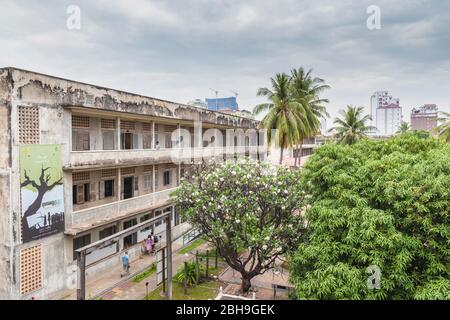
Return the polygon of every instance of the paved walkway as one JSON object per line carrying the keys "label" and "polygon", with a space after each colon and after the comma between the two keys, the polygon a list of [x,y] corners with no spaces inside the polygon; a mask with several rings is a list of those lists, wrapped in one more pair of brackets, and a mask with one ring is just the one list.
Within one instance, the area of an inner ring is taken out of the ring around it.
{"label": "paved walkway", "polygon": [[[86,299],[119,300],[142,300],[146,294],[146,288],[145,283],[149,282],[148,291],[150,292],[156,289],[156,272],[152,273],[146,278],[138,282],[132,281],[133,277],[141,273],[145,270],[150,267],[152,263],[156,261],[156,255],[143,255],[130,260],[130,275],[126,277],[122,278],[120,276],[122,272],[122,266],[118,264],[106,271],[91,277],[89,275],[89,269],[87,269],[86,284]],[[181,241],[177,241],[172,244],[173,275],[175,275],[179,267],[186,261],[192,259],[193,256],[189,254],[181,254],[177,252],[182,246]],[[67,290],[56,295],[52,299],[71,300],[76,300],[76,290]],[[208,244],[206,243],[194,249],[201,251],[207,249]]]}

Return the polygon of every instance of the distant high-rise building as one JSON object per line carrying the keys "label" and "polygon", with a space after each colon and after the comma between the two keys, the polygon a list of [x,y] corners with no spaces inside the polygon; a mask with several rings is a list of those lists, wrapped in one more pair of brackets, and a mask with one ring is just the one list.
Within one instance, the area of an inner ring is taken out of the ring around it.
{"label": "distant high-rise building", "polygon": [[438,108],[436,104],[426,104],[418,108],[412,109],[411,116],[411,130],[421,130],[430,131],[435,128],[438,124]]}
{"label": "distant high-rise building", "polygon": [[393,104],[399,105],[399,98],[393,98],[392,94],[391,96],[388,91],[376,91],[371,97],[371,105],[370,114],[372,118],[372,123],[371,121],[372,126],[376,126],[377,122],[377,108]]}
{"label": "distant high-rise building", "polygon": [[207,109],[208,106],[207,106],[206,102],[200,99],[196,99],[192,101],[189,101],[187,104],[192,106],[202,108]]}
{"label": "distant high-rise building", "polygon": [[214,98],[212,99],[206,98],[206,102],[209,110],[218,111],[222,110],[223,109],[227,109],[234,110],[234,111],[238,110],[238,104],[236,98],[237,97],[229,97],[225,98]]}
{"label": "distant high-rise building", "polygon": [[383,136],[387,136],[395,134],[398,130],[401,124],[402,118],[402,111],[401,107],[397,104],[392,103],[390,104],[381,106],[376,109],[376,120],[377,134]]}

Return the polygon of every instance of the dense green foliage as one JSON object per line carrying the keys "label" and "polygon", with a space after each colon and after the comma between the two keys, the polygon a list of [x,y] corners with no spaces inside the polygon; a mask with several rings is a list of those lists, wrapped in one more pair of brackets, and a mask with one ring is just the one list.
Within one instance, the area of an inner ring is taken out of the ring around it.
{"label": "dense green foliage", "polygon": [[439,137],[448,143],[450,143],[450,113],[446,112],[440,112],[441,116],[438,120],[440,124],[438,124],[440,125],[434,129],[438,133]]}
{"label": "dense green foliage", "polygon": [[[291,280],[295,287],[292,297],[299,299],[450,299],[450,227],[449,222],[450,200],[450,147],[439,140],[422,134],[408,132],[385,141],[364,140],[353,145],[328,144],[318,149],[305,166],[301,184],[310,195],[309,202],[311,206],[306,214],[308,229],[303,241],[290,261],[291,271]],[[365,270],[372,265],[378,266],[381,271],[380,289],[370,289],[367,284],[368,275]]]}
{"label": "dense green foliage", "polygon": [[[271,268],[276,258],[284,254],[297,245],[303,228],[303,219],[299,212],[304,202],[304,195],[299,191],[298,172],[281,167],[276,168],[264,163],[241,159],[224,163],[211,163],[202,166],[193,175],[192,179],[184,180],[174,194],[175,202],[184,218],[201,231],[205,239],[214,244],[217,249],[219,256],[223,257],[230,267],[241,273],[244,293],[249,290],[251,279]],[[246,248],[246,253],[241,256],[242,248]]]}
{"label": "dense green foliage", "polygon": [[[184,283],[184,279],[186,278],[186,282],[188,286],[192,286],[191,287],[195,285],[197,281],[197,275],[196,262],[194,261],[189,261],[191,262],[187,262],[187,269],[185,272],[185,268],[184,264],[180,267],[175,276],[175,278],[178,282],[183,283]],[[199,263],[198,267],[199,277],[199,279],[201,274],[204,274],[205,270],[205,268],[203,264]]]}

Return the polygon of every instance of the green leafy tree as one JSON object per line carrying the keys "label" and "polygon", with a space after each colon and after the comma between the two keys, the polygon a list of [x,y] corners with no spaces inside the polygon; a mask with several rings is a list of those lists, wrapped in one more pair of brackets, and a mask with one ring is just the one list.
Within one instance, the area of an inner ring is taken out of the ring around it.
{"label": "green leafy tree", "polygon": [[[409,132],[384,141],[367,139],[355,145],[328,144],[318,149],[305,166],[302,176],[301,183],[308,194],[309,208],[306,213],[308,228],[302,242],[290,261],[291,281],[295,287],[292,297],[299,299],[450,299],[450,258],[448,246],[450,242],[450,146],[437,139],[422,134]],[[381,272],[379,290],[367,284],[373,279],[366,269],[371,266],[377,266]]]}
{"label": "green leafy tree", "polygon": [[442,116],[442,117],[437,120],[442,123],[439,126],[435,128],[435,132],[437,132],[440,138],[441,138],[448,143],[450,143],[450,113],[446,112],[440,112]]}
{"label": "green leafy tree", "polygon": [[[290,92],[291,79],[286,73],[280,73],[271,79],[272,89],[264,88],[260,88],[256,95],[265,97],[270,101],[267,103],[259,104],[254,108],[253,113],[257,115],[263,112],[268,111],[262,120],[260,126],[267,130],[267,141],[269,145],[273,139],[277,139],[278,146],[281,148],[280,159],[280,165],[283,159],[283,150],[296,144],[300,138],[299,132],[304,129],[300,128],[307,125],[305,121],[301,116],[301,112],[299,110],[303,108],[301,104],[292,99]],[[275,137],[272,136],[272,130],[278,130]]]}
{"label": "green leafy tree", "polygon": [[337,118],[333,121],[336,126],[330,129],[329,132],[336,131],[335,136],[337,139],[338,143],[351,145],[362,139],[366,137],[368,132],[376,129],[375,127],[366,125],[366,122],[372,118],[368,115],[363,115],[364,108],[362,107],[351,106],[349,105],[346,110],[340,110],[340,114],[343,118]]}
{"label": "green leafy tree", "polygon": [[[241,274],[242,284],[242,292],[247,293],[251,286],[251,279],[271,269],[275,260],[297,246],[304,226],[303,218],[300,214],[304,200],[304,193],[300,192],[298,181],[298,172],[289,170],[283,167],[275,168],[266,163],[261,163],[250,160],[242,160],[223,163],[213,163],[199,165],[189,180],[183,180],[180,186],[173,195],[176,204],[184,218],[202,233],[204,238],[215,245],[218,253],[228,264],[232,268]],[[239,253],[246,249],[244,254]]]}

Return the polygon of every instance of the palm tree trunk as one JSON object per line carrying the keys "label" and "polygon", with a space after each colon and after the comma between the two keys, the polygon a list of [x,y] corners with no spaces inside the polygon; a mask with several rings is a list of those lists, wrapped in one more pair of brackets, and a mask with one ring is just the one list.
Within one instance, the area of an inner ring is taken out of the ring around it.
{"label": "palm tree trunk", "polygon": [[295,168],[297,165],[297,159],[298,153],[295,152],[298,148],[298,145],[296,145],[294,149],[294,153],[295,153],[294,158],[295,159],[294,164]]}
{"label": "palm tree trunk", "polygon": [[280,153],[280,157],[279,164],[281,165],[282,164],[283,156],[283,152],[284,150],[282,146]]}
{"label": "palm tree trunk", "polygon": [[302,142],[299,146],[298,152],[297,156],[299,157],[298,164],[299,168],[301,166],[302,150]]}

